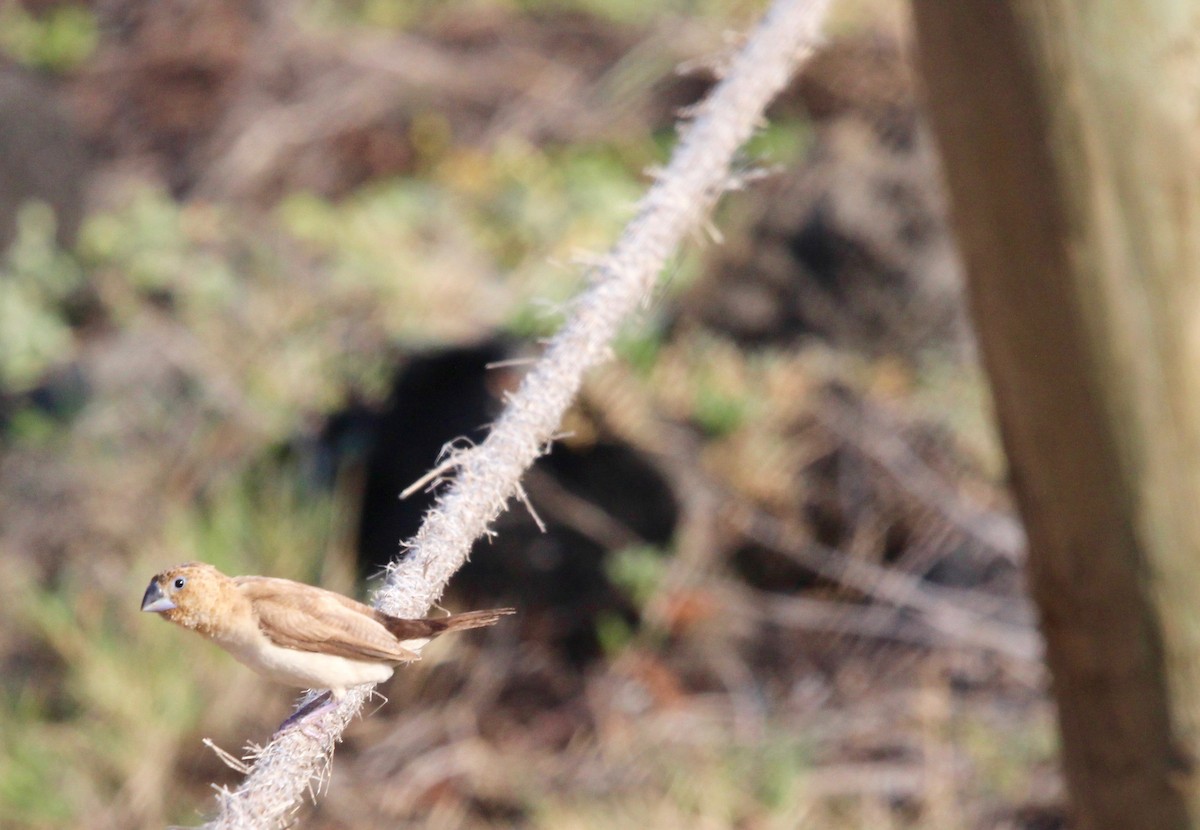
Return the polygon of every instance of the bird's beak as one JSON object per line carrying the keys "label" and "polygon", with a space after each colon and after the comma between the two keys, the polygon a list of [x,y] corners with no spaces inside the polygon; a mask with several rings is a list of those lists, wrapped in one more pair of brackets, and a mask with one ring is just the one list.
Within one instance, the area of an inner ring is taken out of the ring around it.
{"label": "bird's beak", "polygon": [[169,598],[164,595],[160,586],[157,580],[152,580],[149,585],[143,597],[141,606],[141,610],[145,612],[165,612],[176,608],[176,605]]}

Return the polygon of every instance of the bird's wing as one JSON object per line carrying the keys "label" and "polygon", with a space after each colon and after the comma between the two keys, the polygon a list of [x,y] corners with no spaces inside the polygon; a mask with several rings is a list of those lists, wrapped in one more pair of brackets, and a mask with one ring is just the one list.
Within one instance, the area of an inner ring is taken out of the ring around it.
{"label": "bird's wing", "polygon": [[257,616],[260,629],[272,642],[282,647],[355,659],[401,662],[418,659],[418,655],[402,647],[397,639],[376,619],[374,610],[361,603],[327,590],[283,579],[253,576],[234,578],[235,585],[248,597]]}

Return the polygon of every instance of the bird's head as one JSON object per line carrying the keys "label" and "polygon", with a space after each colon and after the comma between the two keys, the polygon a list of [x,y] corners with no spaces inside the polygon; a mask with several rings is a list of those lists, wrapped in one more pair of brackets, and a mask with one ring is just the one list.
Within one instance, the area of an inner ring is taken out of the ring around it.
{"label": "bird's head", "polygon": [[141,611],[157,613],[165,619],[201,633],[210,633],[216,625],[228,584],[233,581],[213,566],[199,562],[189,562],[166,569],[153,577],[144,594],[141,605]]}

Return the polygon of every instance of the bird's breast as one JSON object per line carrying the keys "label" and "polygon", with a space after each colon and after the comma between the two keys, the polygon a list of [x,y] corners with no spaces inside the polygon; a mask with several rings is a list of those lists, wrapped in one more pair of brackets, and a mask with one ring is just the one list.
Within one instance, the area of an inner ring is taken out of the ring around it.
{"label": "bird's breast", "polygon": [[328,688],[338,691],[366,683],[377,683],[388,679],[393,674],[393,667],[387,663],[356,660],[335,655],[303,651],[278,646],[264,636],[256,642],[226,646],[236,659],[255,671],[273,681],[302,688]]}

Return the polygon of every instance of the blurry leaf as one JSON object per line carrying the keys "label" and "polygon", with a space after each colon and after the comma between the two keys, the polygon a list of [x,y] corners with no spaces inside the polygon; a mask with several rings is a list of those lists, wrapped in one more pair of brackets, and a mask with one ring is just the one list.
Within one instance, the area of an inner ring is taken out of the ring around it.
{"label": "blurry leaf", "polygon": [[612,612],[603,612],[597,616],[595,624],[597,639],[602,652],[610,657],[620,654],[628,645],[631,641],[633,636],[633,628],[619,615]]}
{"label": "blurry leaf", "polygon": [[611,553],[605,561],[605,569],[609,579],[629,597],[637,607],[641,607],[648,601],[657,589],[667,568],[667,554],[659,548],[647,545],[625,548]]}
{"label": "blurry leaf", "polygon": [[565,320],[565,311],[552,309],[544,302],[531,302],[522,305],[504,322],[503,327],[506,332],[521,340],[537,340],[546,338],[554,334]]}
{"label": "blurry leaf", "polygon": [[659,328],[642,324],[633,329],[628,328],[616,339],[615,350],[619,357],[644,378],[648,377],[658,359],[663,343],[663,331]]}
{"label": "blurry leaf", "polygon": [[82,285],[82,274],[75,259],[57,247],[54,237],[55,225],[53,210],[41,203],[29,203],[21,209],[18,219],[18,233],[0,270],[0,385],[10,392],[20,392],[32,387],[48,369],[66,358],[72,346],[72,332],[65,318],[61,303]]}
{"label": "blurry leaf", "polygon": [[99,36],[95,19],[91,11],[82,6],[66,5],[53,5],[36,15],[25,10],[21,4],[14,2],[0,3],[0,51],[20,63],[32,68],[53,72],[63,72],[73,69],[87,59],[95,49]]}
{"label": "blurry leaf", "polygon": [[763,166],[769,169],[776,166],[791,167],[799,161],[800,157],[812,143],[812,132],[810,122],[797,120],[785,121],[780,120],[771,122],[755,134],[742,150],[741,155],[759,166]]}
{"label": "blurry leaf", "polygon": [[27,447],[42,446],[48,446],[60,432],[61,424],[48,414],[28,408],[21,408],[12,414],[7,427],[7,434],[14,440]]}
{"label": "blurry leaf", "polygon": [[694,401],[693,419],[698,427],[709,437],[721,437],[736,431],[743,423],[747,414],[747,401],[728,395],[707,384],[702,384],[696,390]]}

